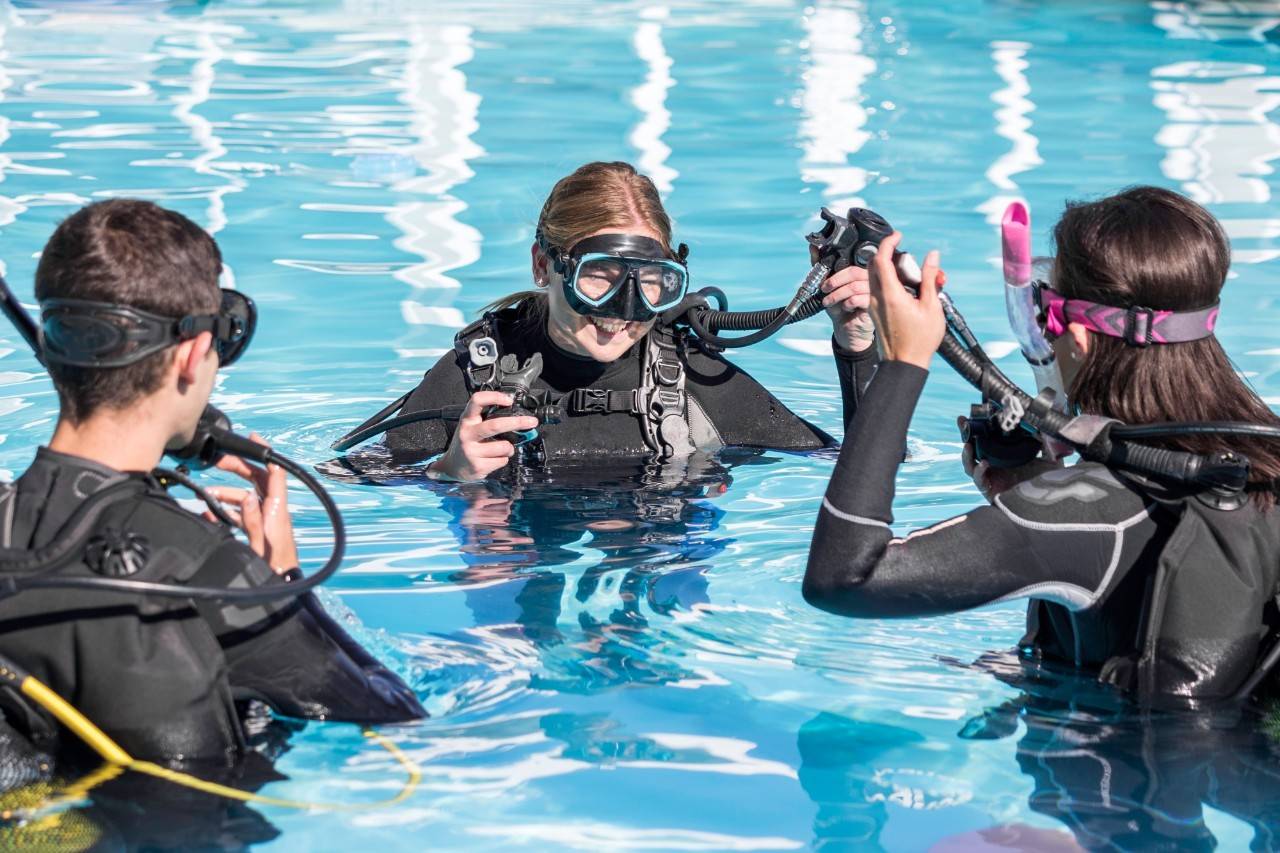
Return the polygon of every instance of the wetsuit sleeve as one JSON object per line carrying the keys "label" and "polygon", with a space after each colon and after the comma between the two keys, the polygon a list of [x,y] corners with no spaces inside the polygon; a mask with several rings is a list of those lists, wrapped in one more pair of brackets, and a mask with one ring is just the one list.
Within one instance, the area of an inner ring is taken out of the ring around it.
{"label": "wetsuit sleeve", "polygon": [[[427,716],[412,690],[364,649],[327,613],[312,593],[266,605],[202,604],[201,610],[216,635],[228,665],[228,680],[235,699],[261,699],[279,713],[295,717],[328,719],[373,724],[418,719]],[[255,553],[229,536],[206,560],[199,573],[199,583],[234,587],[279,585],[285,583]]]}
{"label": "wetsuit sleeve", "polygon": [[[1131,492],[1109,492],[1084,480],[1094,473],[1069,468],[1054,473],[1080,481],[1058,485],[1050,474],[1023,484],[1008,499],[997,502],[897,539],[891,531],[894,483],[909,422],[928,373],[916,366],[890,361],[881,364],[863,399],[847,435],[817,520],[804,583],[804,595],[810,603],[838,614],[866,617],[906,617],[953,612],[1001,600],[1024,597],[1050,600],[1077,611],[1097,604],[1141,557],[1157,532],[1151,509]],[[1028,503],[1033,498],[1043,503],[1039,517],[1014,502]]]}
{"label": "wetsuit sleeve", "polygon": [[841,391],[844,428],[847,433],[857,411],[860,402],[875,373],[880,361],[878,347],[873,345],[860,352],[847,351],[838,344],[833,335],[832,344]]}
{"label": "wetsuit sleeve", "polygon": [[725,445],[788,450],[807,450],[836,446],[837,442],[830,435],[793,412],[746,372],[717,355],[713,356],[699,351],[691,351],[688,357],[686,387],[695,397],[713,423]]}
{"label": "wetsuit sleeve", "polygon": [[[442,357],[427,373],[400,410],[399,415],[465,404],[469,398],[463,374],[457,363],[455,355],[451,353]],[[400,463],[420,461],[442,453],[448,448],[457,422],[433,418],[405,425],[389,431],[385,436],[385,444],[392,453],[395,461]]]}

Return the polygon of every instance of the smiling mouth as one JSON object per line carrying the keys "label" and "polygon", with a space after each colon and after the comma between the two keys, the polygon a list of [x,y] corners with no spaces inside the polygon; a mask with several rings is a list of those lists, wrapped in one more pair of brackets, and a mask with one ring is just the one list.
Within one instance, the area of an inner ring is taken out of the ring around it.
{"label": "smiling mouth", "polygon": [[628,321],[614,318],[608,318],[588,317],[591,324],[604,333],[611,335],[615,335],[626,330],[630,324]]}

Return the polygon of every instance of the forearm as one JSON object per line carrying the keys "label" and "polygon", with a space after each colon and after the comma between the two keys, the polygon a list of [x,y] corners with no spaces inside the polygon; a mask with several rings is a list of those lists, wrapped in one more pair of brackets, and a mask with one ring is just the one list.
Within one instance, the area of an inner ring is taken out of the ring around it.
{"label": "forearm", "polygon": [[[818,606],[831,609],[833,601],[842,595],[842,591],[863,581],[879,560],[892,537],[890,530],[896,473],[902,458],[908,426],[928,372],[900,362],[888,362],[881,365],[874,379],[855,403],[856,411],[848,428],[841,452],[823,501],[813,539],[804,584],[805,597]],[[852,387],[854,370],[850,363],[848,377]],[[845,385],[845,373],[842,369],[842,391]]]}
{"label": "forearm", "polygon": [[852,351],[845,348],[833,336],[832,345],[841,392],[843,412],[843,424],[847,434],[861,402],[881,360],[877,348],[873,345],[859,351]]}
{"label": "forearm", "polygon": [[[896,540],[891,532],[894,483],[909,422],[925,379],[924,369],[892,361],[883,363],[865,395],[848,434],[817,521],[804,584],[804,597],[817,607],[848,616],[907,617],[958,611],[1001,600],[1029,597],[1051,600],[1073,609],[1088,609],[1102,600],[1140,559],[1160,529],[1141,498],[1101,472],[1083,469],[1032,481],[1029,497],[981,507]],[[1070,488],[1063,477],[1080,481]]]}

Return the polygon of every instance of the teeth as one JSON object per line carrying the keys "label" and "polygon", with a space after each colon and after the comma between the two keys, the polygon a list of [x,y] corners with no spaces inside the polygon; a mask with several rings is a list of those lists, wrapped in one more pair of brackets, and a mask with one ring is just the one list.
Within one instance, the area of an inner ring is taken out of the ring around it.
{"label": "teeth", "polygon": [[598,318],[592,317],[591,322],[603,331],[610,334],[615,334],[622,331],[627,327],[628,323],[622,320]]}

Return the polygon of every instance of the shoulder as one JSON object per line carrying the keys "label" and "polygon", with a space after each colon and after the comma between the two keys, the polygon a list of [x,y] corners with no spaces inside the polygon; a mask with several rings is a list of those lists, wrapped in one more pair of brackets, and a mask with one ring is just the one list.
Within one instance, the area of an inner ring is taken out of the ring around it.
{"label": "shoulder", "polygon": [[183,506],[163,489],[157,487],[149,490],[128,506],[123,508],[122,526],[147,538],[156,554],[167,553],[178,562],[189,567],[183,574],[193,571],[222,548],[230,546],[244,549],[247,553],[252,554],[248,547],[237,541],[231,531],[223,525],[211,522]]}
{"label": "shoulder", "polygon": [[704,380],[711,378],[720,381],[733,376],[742,376],[749,380],[750,376],[723,356],[721,353],[706,347],[693,336],[688,336],[680,347],[684,361],[689,371],[691,380],[696,384],[700,378]]}
{"label": "shoulder", "polygon": [[1157,504],[1129,481],[1118,476],[1103,464],[1083,462],[1076,465],[1047,472],[1020,484],[998,496],[994,502],[996,508],[1020,525],[1045,528],[1115,530],[1137,523],[1153,514]]}

